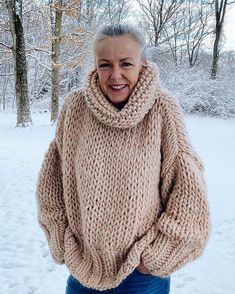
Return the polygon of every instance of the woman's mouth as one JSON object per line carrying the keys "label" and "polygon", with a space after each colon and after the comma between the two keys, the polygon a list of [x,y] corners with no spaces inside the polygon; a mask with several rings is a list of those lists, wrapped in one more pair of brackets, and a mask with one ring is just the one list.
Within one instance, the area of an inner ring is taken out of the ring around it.
{"label": "woman's mouth", "polygon": [[117,91],[118,92],[122,90],[128,86],[126,85],[121,84],[119,85],[109,85],[109,86],[113,91]]}

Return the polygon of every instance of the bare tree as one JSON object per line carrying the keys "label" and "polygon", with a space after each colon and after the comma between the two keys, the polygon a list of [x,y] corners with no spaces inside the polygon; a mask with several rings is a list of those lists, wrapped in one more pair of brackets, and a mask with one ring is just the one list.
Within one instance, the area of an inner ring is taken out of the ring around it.
{"label": "bare tree", "polygon": [[189,0],[187,4],[188,8],[187,13],[184,18],[185,29],[184,31],[186,42],[187,51],[189,63],[191,67],[194,66],[197,61],[200,50],[203,44],[203,40],[213,32],[209,24],[211,19],[212,13],[212,9],[211,11],[210,5],[203,0],[195,2],[195,0]]}
{"label": "bare tree", "polygon": [[71,13],[72,9],[78,8],[78,12],[80,12],[81,1],[72,1],[54,0],[50,0],[50,13],[51,35],[51,78],[52,82],[51,91],[51,122],[55,122],[58,116],[59,108],[59,87],[60,73],[61,63],[60,59],[61,43],[63,38],[62,33],[62,18],[64,12]]}
{"label": "bare tree", "polygon": [[136,0],[139,4],[143,18],[144,22],[145,28],[150,38],[150,43],[157,47],[157,46],[166,42],[171,38],[173,38],[174,34],[170,36],[169,34],[167,37],[164,35],[164,31],[176,12],[180,9],[181,5],[186,1],[180,0]]}
{"label": "bare tree", "polygon": [[13,74],[12,70],[10,66],[12,62],[12,56],[11,39],[12,39],[8,31],[9,31],[7,23],[8,23],[8,17],[7,12],[5,6],[1,0],[0,3],[0,9],[1,13],[0,26],[0,111],[1,109],[5,110],[6,109],[7,101],[7,97],[6,99],[9,81]]}
{"label": "bare tree", "polygon": [[50,3],[50,9],[51,31],[52,35],[51,42],[51,58],[52,68],[51,77],[52,81],[51,98],[51,122],[55,122],[57,118],[59,109],[59,102],[58,98],[59,94],[59,84],[60,62],[60,56],[61,32],[63,8],[63,1],[61,0],[54,1],[52,0]]}
{"label": "bare tree", "polygon": [[129,8],[128,0],[92,0],[94,1],[88,0],[83,0],[82,3],[81,9],[83,16],[85,16],[84,20],[86,20],[85,22],[91,27],[97,28],[98,25],[98,27],[104,23],[119,23],[124,19],[126,18],[128,14]]}
{"label": "bare tree", "polygon": [[215,28],[214,32],[215,36],[213,47],[213,57],[212,62],[211,77],[212,79],[216,79],[217,72],[218,68],[219,55],[220,51],[220,43],[223,30],[224,22],[226,13],[228,6],[229,5],[235,3],[235,1],[223,0],[213,0],[212,5],[214,6],[215,22]]}
{"label": "bare tree", "polygon": [[89,0],[84,1],[74,0],[66,1],[58,0],[56,1],[50,0],[50,14],[52,37],[52,52],[51,56],[52,64],[52,82],[51,105],[51,122],[55,121],[58,115],[59,102],[60,76],[62,68],[71,67],[75,70],[82,64],[84,57],[89,50],[86,46],[88,45],[93,34],[99,26],[106,22],[112,23],[115,22],[120,22],[127,14],[127,9],[125,9],[128,0],[97,0],[93,1]]}
{"label": "bare tree", "polygon": [[[35,103],[40,107],[47,108],[47,98],[50,94],[51,121],[55,121],[57,117],[60,99],[72,88],[81,85],[84,79],[86,70],[90,69],[92,65],[92,58],[90,54],[91,47],[90,43],[95,32],[102,24],[107,23],[121,22],[128,15],[128,0],[66,0],[44,0],[40,1],[34,0],[22,0],[22,16],[24,24],[24,44],[27,60],[29,105]],[[0,10],[3,4],[6,17],[3,19],[1,11],[0,28],[0,102],[7,107],[9,101],[15,102],[15,93],[12,89],[13,78],[12,73],[13,60],[12,39],[11,34],[4,27],[8,20],[7,8],[5,4],[6,0],[0,0]],[[41,100],[45,97],[45,101]]]}
{"label": "bare tree", "polygon": [[5,2],[8,13],[11,34],[12,36],[12,44],[11,48],[13,53],[14,61],[15,85],[15,90],[17,110],[17,126],[25,126],[29,123],[31,123],[31,117],[30,112],[28,92],[27,71],[25,44],[23,25],[22,18],[22,0],[6,0]]}
{"label": "bare tree", "polygon": [[[194,0],[183,1],[183,3],[179,1],[158,1],[149,0],[145,1],[140,0],[142,8],[145,13],[144,26],[154,28],[154,34],[150,33],[150,40],[153,39],[152,44],[156,47],[159,45],[164,45],[164,51],[169,50],[171,54],[173,63],[176,65],[188,56],[188,59],[190,66],[194,66],[198,58],[200,50],[203,44],[204,39],[213,31],[210,28],[210,19],[212,15],[212,10],[210,5],[203,0],[198,1]],[[148,20],[146,17],[148,14]]]}
{"label": "bare tree", "polygon": [[[27,65],[28,94],[30,107],[35,102],[40,102],[40,98],[50,95],[51,85],[50,81],[51,75],[50,57],[51,53],[50,42],[51,38],[48,8],[40,2],[32,0],[23,0],[22,15],[24,27],[24,36]],[[0,9],[1,13],[0,24],[0,104],[2,104],[3,109],[10,107],[14,108],[16,103],[14,87],[14,77],[12,41],[12,37],[9,25],[9,19],[6,7],[5,2],[0,0]]]}

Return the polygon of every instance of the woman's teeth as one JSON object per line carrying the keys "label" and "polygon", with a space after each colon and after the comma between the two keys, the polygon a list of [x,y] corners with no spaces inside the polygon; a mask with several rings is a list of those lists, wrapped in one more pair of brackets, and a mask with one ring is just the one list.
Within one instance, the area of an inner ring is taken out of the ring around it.
{"label": "woman's teeth", "polygon": [[110,87],[114,89],[122,89],[126,87],[126,85],[111,85]]}

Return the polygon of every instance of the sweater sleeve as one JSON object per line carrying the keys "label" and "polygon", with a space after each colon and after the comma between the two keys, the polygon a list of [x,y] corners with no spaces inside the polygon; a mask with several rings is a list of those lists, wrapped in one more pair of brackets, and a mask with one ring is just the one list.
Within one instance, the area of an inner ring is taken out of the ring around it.
{"label": "sweater sleeve", "polygon": [[180,107],[176,101],[170,97],[166,97],[162,107],[162,141],[161,150],[162,160],[160,186],[160,194],[162,205],[162,210],[156,224],[157,231],[155,239],[148,245],[142,253],[141,258],[144,264],[153,275],[168,276],[175,271],[187,263],[195,259],[201,255],[209,237],[210,229],[210,221],[205,182],[203,173],[204,169],[202,162],[190,144],[185,127],[182,113]]}
{"label": "sweater sleeve", "polygon": [[67,219],[65,210],[65,206],[63,198],[63,185],[62,180],[63,176],[61,163],[62,163],[61,157],[62,153],[63,129],[63,125],[65,117],[67,104],[67,99],[63,105],[58,120],[55,137],[50,144],[44,158],[38,177],[36,193],[38,212],[38,219],[40,227],[42,228],[46,236],[48,242],[51,255],[55,262],[62,265],[64,262],[64,237],[65,229],[67,226]]}

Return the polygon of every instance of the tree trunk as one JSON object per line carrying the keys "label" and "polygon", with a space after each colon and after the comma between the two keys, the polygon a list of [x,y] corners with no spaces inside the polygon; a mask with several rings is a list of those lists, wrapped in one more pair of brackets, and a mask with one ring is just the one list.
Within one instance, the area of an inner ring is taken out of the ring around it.
{"label": "tree trunk", "polygon": [[14,1],[16,0],[6,0],[6,5],[8,13],[11,33],[13,42],[13,46],[12,47],[13,51],[14,63],[15,85],[15,89],[17,112],[17,126],[25,126],[29,123],[31,123],[31,117],[30,112],[28,92],[27,73],[27,68],[25,46],[24,33],[23,29],[22,18],[22,0]]}
{"label": "tree trunk", "polygon": [[218,68],[219,52],[219,45],[221,34],[221,25],[220,27],[216,29],[214,45],[213,46],[213,53],[212,62],[211,77],[212,79],[216,79],[217,72]]}
{"label": "tree trunk", "polygon": [[59,88],[60,66],[60,50],[61,38],[60,33],[61,35],[62,15],[62,10],[60,9],[62,5],[62,1],[58,1],[57,5],[53,7],[55,9],[55,13],[53,16],[52,7],[51,8],[51,17],[52,39],[52,50],[51,54],[52,70],[52,83],[51,104],[51,122],[55,122],[58,116],[59,108]]}
{"label": "tree trunk", "polygon": [[227,0],[215,0],[215,17],[216,21],[215,34],[215,39],[213,47],[213,56],[211,72],[211,79],[216,79],[217,71],[218,67],[219,53],[219,46],[225,17],[227,5],[229,4]]}
{"label": "tree trunk", "polygon": [[6,110],[6,95],[7,87],[9,80],[9,75],[6,75],[4,78],[3,86],[2,101],[3,110]]}

